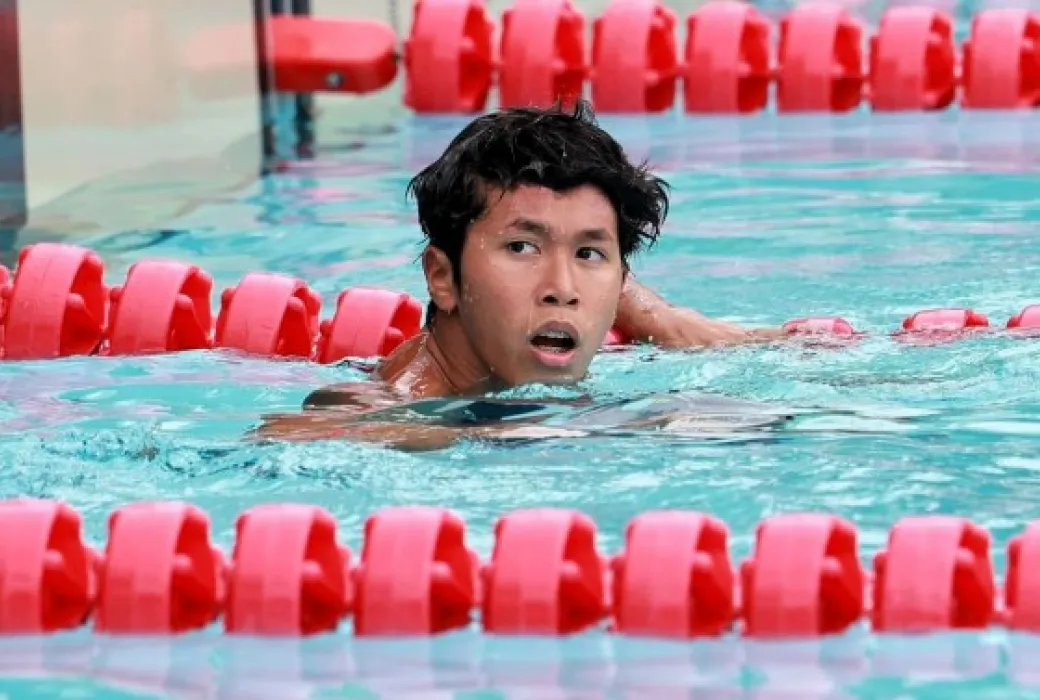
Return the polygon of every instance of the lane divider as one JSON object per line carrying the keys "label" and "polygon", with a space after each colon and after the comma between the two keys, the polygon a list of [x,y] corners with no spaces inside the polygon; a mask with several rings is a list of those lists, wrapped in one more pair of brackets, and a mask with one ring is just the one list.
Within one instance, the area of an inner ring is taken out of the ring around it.
{"label": "lane divider", "polygon": [[862,566],[856,526],[833,514],[805,513],[771,516],[756,527],[753,554],[735,567],[730,556],[728,526],[712,514],[677,510],[640,513],[626,525],[623,549],[610,557],[598,550],[596,523],[581,511],[557,508],[515,509],[496,520],[491,558],[484,561],[469,547],[465,522],[449,509],[423,506],[387,507],[365,520],[360,557],[340,542],[336,518],[319,506],[291,503],[258,504],[237,516],[233,549],[228,556],[212,543],[210,516],[194,504],[173,501],[131,503],[111,513],[103,552],[83,542],[81,515],[65,502],[17,498],[0,504],[0,634],[48,633],[90,626],[95,632],[117,634],[176,634],[220,624],[227,634],[295,636],[332,633],[350,620],[354,636],[423,636],[477,625],[487,634],[560,636],[600,627],[614,634],[683,639],[735,633],[754,639],[809,638],[840,634],[860,623],[877,633],[933,633],[1000,626],[1026,633],[1040,632],[1040,581],[1027,572],[1040,566],[1040,521],[1030,523],[1010,541],[1003,588],[995,580],[989,531],[966,518],[951,516],[906,516],[896,522],[870,567]]}
{"label": "lane divider", "polygon": [[376,288],[351,288],[338,295],[333,318],[319,322],[322,298],[301,279],[276,273],[255,272],[245,275],[235,286],[222,290],[215,319],[212,309],[213,278],[197,266],[173,260],[151,259],[132,264],[123,283],[108,288],[103,280],[104,264],[95,251],[68,244],[38,243],[22,250],[13,278],[0,287],[2,350],[5,360],[33,360],[80,355],[132,355],[222,348],[260,356],[305,359],[329,363],[348,357],[384,356],[419,332],[423,313],[420,302],[408,294]]}
{"label": "lane divider", "polygon": [[[213,277],[197,266],[175,260],[149,259],[132,264],[121,284],[106,285],[104,262],[96,252],[71,244],[39,243],[22,249],[14,274],[0,267],[0,357],[7,361],[44,359],[86,355],[112,356],[223,349],[258,356],[332,363],[348,358],[383,358],[422,330],[424,307],[417,298],[399,291],[369,287],[351,287],[338,293],[332,317],[322,319],[323,298],[302,279],[274,272],[249,272],[234,286],[221,290],[216,314],[212,309]],[[993,327],[986,316],[971,309],[949,308],[923,310],[908,316],[890,337],[897,343],[935,345],[999,331],[1018,337],[1040,336],[1040,305],[1028,305],[1009,318],[1004,329]],[[805,339],[811,344],[842,346],[868,337],[840,316],[792,319],[781,326],[788,337]],[[632,341],[615,327],[603,342],[605,348],[622,349]]]}
{"label": "lane divider", "polygon": [[[269,19],[274,80],[277,89],[289,92],[327,91],[366,94],[387,88],[403,67],[405,105],[418,113],[472,113],[484,110],[495,85],[502,106],[547,105],[575,100],[588,87],[593,105],[603,113],[654,113],[672,109],[681,93],[685,113],[751,114],[774,106],[778,112],[846,112],[865,105],[875,111],[923,111],[947,109],[955,104],[967,109],[1030,109],[1040,104],[1040,12],[1017,8],[985,8],[972,17],[969,35],[957,51],[951,15],[929,6],[897,6],[886,9],[874,33],[838,3],[801,2],[774,23],[753,6],[728,0],[711,0],[686,16],[686,46],[678,46],[678,16],[660,0],[614,0],[592,21],[591,46],[586,45],[587,16],[570,0],[517,0],[504,12],[497,46],[496,24],[483,0],[417,0],[413,7],[413,22],[399,57],[393,30],[383,22],[279,16]],[[226,52],[209,50],[213,56],[196,69],[203,74],[213,73],[227,59]],[[199,44],[222,47],[219,37],[205,37]]]}

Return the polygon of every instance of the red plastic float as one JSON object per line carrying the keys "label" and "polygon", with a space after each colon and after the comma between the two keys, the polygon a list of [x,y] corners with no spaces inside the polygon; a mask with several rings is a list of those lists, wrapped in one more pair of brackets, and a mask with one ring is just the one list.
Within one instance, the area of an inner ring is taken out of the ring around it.
{"label": "red plastic float", "polygon": [[845,112],[853,110],[861,103],[865,79],[862,46],[863,27],[841,5],[826,3],[800,4],[780,21],[779,57],[777,109],[781,112]]}
{"label": "red plastic float", "polygon": [[882,15],[877,35],[871,37],[870,66],[870,101],[875,111],[930,110],[947,109],[955,98],[957,84],[956,65],[957,58],[953,34],[953,22],[949,16],[933,8],[925,7],[903,6],[890,8]]}
{"label": "red plastic float", "polygon": [[990,538],[988,532],[965,519],[945,516],[904,517],[890,531],[887,549],[874,555],[875,580],[872,622],[874,630],[905,633],[916,633],[955,629],[978,629],[988,625],[994,614],[995,583],[989,554]]}
{"label": "red plastic float", "polygon": [[363,358],[372,357],[383,357],[389,354],[403,342],[419,333],[424,309],[418,300],[406,294],[371,288],[356,287],[345,290],[339,294],[334,318],[320,323],[320,337],[317,354],[318,362],[331,363],[347,357]]}
{"label": "red plastic float", "polygon": [[360,636],[434,634],[460,628],[469,624],[478,593],[479,558],[466,547],[464,521],[446,509],[421,507],[386,508],[366,520],[364,544],[360,565],[356,571],[355,632]]}
{"label": "red plastic float", "polygon": [[861,617],[864,607],[864,573],[859,562],[856,530],[850,523],[834,516],[811,514],[789,514],[771,517],[757,527],[754,556],[741,565],[743,601],[744,634],[753,637],[810,637],[843,632]]}
{"label": "red plastic float", "polygon": [[109,537],[101,573],[95,625],[98,632],[130,634],[179,633],[203,628],[218,619],[225,592],[223,555],[211,544],[209,518],[205,512],[191,504],[176,502],[133,503],[116,511],[109,517]]}
{"label": "red plastic float", "polygon": [[4,304],[4,358],[9,359],[45,359],[93,353],[99,349],[107,320],[107,294],[103,280],[104,264],[97,254],[84,248],[64,244],[38,243],[21,250],[13,282],[4,285],[0,292]]}
{"label": "red plastic float", "polygon": [[404,46],[405,75],[404,103],[418,113],[473,113],[484,109],[491,87],[493,71],[493,43],[494,23],[488,14],[482,0],[415,0],[411,33]]}
{"label": "red plastic float", "polygon": [[211,306],[212,278],[196,266],[169,260],[146,260],[131,265],[125,284],[113,288],[110,293],[111,302],[107,352],[112,355],[122,355],[202,349],[210,347],[212,319]]}
{"label": "red plastic float", "polygon": [[268,18],[269,44],[268,51],[274,90],[299,93],[320,92],[341,92],[365,94],[377,91],[389,85],[397,75],[396,37],[392,28],[381,22],[363,19],[334,19],[287,15],[277,15]]}
{"label": "red plastic float", "polygon": [[[198,267],[171,260],[145,260],[131,265],[125,281],[108,292],[103,284],[101,260],[88,249],[59,244],[38,244],[25,249],[13,280],[1,288],[0,352],[9,359],[54,357],[93,351],[114,356],[216,347],[271,357],[297,358],[329,363],[348,357],[384,357],[421,330],[423,311],[420,301],[403,292],[367,287],[350,288],[340,293],[332,319],[320,320],[322,299],[302,280],[281,274],[262,272],[248,274],[236,286],[223,290],[217,322],[211,325],[210,296],[213,284],[210,276]],[[968,308],[925,309],[905,318],[892,338],[902,343],[925,345],[959,339],[990,328],[988,317]],[[804,317],[786,321],[781,328],[786,336],[811,336],[814,344],[831,338],[844,347],[848,339],[866,336],[840,317]],[[1020,336],[1035,336],[1040,329],[1040,305],[1027,306],[1007,320],[1007,329]],[[617,348],[634,342],[615,326],[604,336],[603,348]],[[55,294],[54,289],[71,291]]]}
{"label": "red plastic float", "polygon": [[611,347],[627,345],[631,344],[631,339],[627,337],[628,336],[614,326],[608,332],[604,339],[603,345]]}
{"label": "red plastic float", "polygon": [[[1040,106],[1040,15],[1025,9],[985,9],[974,16],[959,77],[952,18],[929,5],[888,8],[865,56],[862,25],[841,3],[815,2],[798,4],[780,20],[776,70],[771,63],[770,22],[749,4],[712,0],[687,16],[685,59],[681,66],[676,50],[676,15],[659,0],[614,0],[593,23],[592,71],[584,63],[583,13],[569,0],[518,0],[504,13],[500,57],[496,57],[493,21],[483,0],[416,0],[411,32],[398,58],[392,28],[381,22],[281,15],[267,19],[263,60],[270,66],[275,91],[373,93],[395,80],[400,59],[404,64],[404,103],[418,113],[473,113],[483,111],[497,76],[502,106],[568,104],[582,93],[585,76],[591,77],[592,101],[601,112],[639,113],[667,111],[674,103],[677,75],[683,74],[686,112],[746,114],[767,107],[770,81],[778,80],[778,112],[843,112],[855,109],[866,95],[874,111],[937,110],[951,106],[960,83],[962,105],[969,109],[1010,109]],[[237,78],[258,59],[251,49],[257,28],[238,25],[192,36],[183,58],[191,73],[190,89],[207,97],[226,98],[243,83]]]}
{"label": "red plastic float", "polygon": [[1040,329],[1040,305],[1031,305],[1024,308],[1019,312],[1008,319],[1006,326],[1008,329],[1023,330],[1036,330]]}
{"label": "red plastic float", "polygon": [[573,104],[581,94],[587,71],[585,63],[585,16],[568,0],[519,0],[504,12],[500,54],[501,55],[498,81],[500,105],[504,107],[525,106],[549,106],[559,101],[566,105]]}
{"label": "red plastic float", "polygon": [[760,111],[767,106],[772,75],[770,37],[771,27],[769,22],[754,6],[723,0],[712,0],[688,16],[684,76],[684,106],[687,113],[750,113]]}
{"label": "red plastic float", "polygon": [[1040,521],[1035,521],[1027,526],[1024,532],[1011,538],[1008,545],[1008,558],[1005,591],[1006,618],[1005,623],[1010,629],[1035,633],[1040,631]]}
{"label": "red plastic float", "polygon": [[497,634],[569,634],[583,630],[600,621],[606,613],[605,564],[595,547],[596,526],[591,519],[577,511],[547,508],[515,511],[499,519],[495,526],[495,542],[491,560],[482,571],[482,620],[485,631]]}
{"label": "red plastic float", "polygon": [[679,511],[662,511],[642,514],[630,522],[626,530],[625,551],[612,561],[614,622],[615,630],[623,634],[681,638],[719,635],[727,629],[734,617],[733,583],[734,576],[728,553],[728,531],[724,523],[713,517],[698,513]]}
{"label": "red plastic float", "polygon": [[998,109],[1031,108],[1040,104],[1040,16],[1022,8],[982,9],[972,20],[970,34],[963,47],[962,106],[971,109]]}
{"label": "red plastic float", "polygon": [[231,575],[228,582],[225,628],[229,633],[263,635],[308,635],[335,630],[342,619],[349,612],[353,594],[349,571],[351,552],[337,543],[337,522],[330,513],[316,506],[289,504],[267,504],[252,508],[238,517]]}
{"label": "red plastic float", "polygon": [[989,329],[989,321],[986,316],[970,309],[958,308],[939,308],[919,311],[904,319],[900,329],[893,334],[893,339],[903,344],[928,346],[958,341]]}
{"label": "red plastic float", "polygon": [[624,548],[607,564],[595,547],[596,525],[581,512],[558,509],[519,510],[497,522],[492,560],[485,568],[467,546],[465,521],[444,508],[402,506],[379,511],[366,520],[362,558],[353,569],[350,549],[337,543],[336,520],[319,506],[275,503],[254,507],[237,517],[231,566],[210,542],[209,519],[201,509],[188,503],[134,503],[117,510],[110,519],[105,557],[83,543],[80,514],[60,501],[13,499],[0,502],[0,634],[36,634],[77,628],[93,620],[92,630],[102,633],[168,634],[204,628],[222,616],[225,631],[232,634],[297,636],[333,632],[353,610],[357,636],[426,635],[466,627],[479,609],[482,629],[490,634],[558,635],[585,630],[607,617],[612,633],[662,638],[719,637],[735,623],[744,637],[773,639],[838,634],[860,621],[869,622],[874,632],[905,634],[1002,627],[1029,632],[1040,632],[1040,521],[1032,522],[1009,541],[1003,597],[994,577],[988,532],[967,519],[948,516],[910,516],[891,527],[886,548],[875,554],[872,582],[859,562],[856,527],[835,515],[808,513],[773,516],[756,527],[754,554],[741,564],[739,586],[729,561],[727,525],[709,514],[687,511],[648,512],[634,517],[626,528]]}
{"label": "red plastic float", "polygon": [[311,357],[319,328],[321,298],[301,280],[275,273],[250,273],[243,278],[237,286],[224,290],[221,297],[221,306],[216,325],[215,345],[222,348],[233,349],[252,354],[280,357]]}
{"label": "red plastic float", "polygon": [[82,518],[76,510],[62,502],[31,499],[15,499],[0,502],[0,634],[37,634],[71,629],[84,625],[92,609],[97,591],[96,570],[97,554],[84,543],[82,535]]}
{"label": "red plastic float", "polygon": [[593,63],[590,99],[597,110],[606,113],[655,113],[668,110],[674,105],[676,81],[680,71],[675,35],[676,15],[658,0],[612,0],[604,13],[593,22]]}
{"label": "red plastic float", "polygon": [[989,324],[988,317],[971,309],[955,308],[946,308],[944,309],[932,309],[919,311],[906,318],[902,323],[902,330],[908,332],[960,332],[972,329],[988,328]]}

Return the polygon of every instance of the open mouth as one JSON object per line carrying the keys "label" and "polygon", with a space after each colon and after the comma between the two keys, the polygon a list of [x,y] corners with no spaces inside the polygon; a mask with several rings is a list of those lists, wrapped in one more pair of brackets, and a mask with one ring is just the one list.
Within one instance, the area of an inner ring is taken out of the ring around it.
{"label": "open mouth", "polygon": [[570,352],[577,348],[577,342],[575,338],[569,331],[558,329],[552,329],[539,332],[532,337],[531,344],[537,349],[548,353],[565,354]]}

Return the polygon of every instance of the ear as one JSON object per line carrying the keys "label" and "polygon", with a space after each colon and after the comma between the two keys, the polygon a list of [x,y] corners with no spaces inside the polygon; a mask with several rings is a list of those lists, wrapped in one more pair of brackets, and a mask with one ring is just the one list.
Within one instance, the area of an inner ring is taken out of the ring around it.
{"label": "ear", "polygon": [[444,252],[435,246],[428,245],[423,253],[422,260],[424,273],[426,278],[428,291],[431,299],[440,311],[449,314],[456,309],[458,302],[458,291],[455,286],[452,263]]}

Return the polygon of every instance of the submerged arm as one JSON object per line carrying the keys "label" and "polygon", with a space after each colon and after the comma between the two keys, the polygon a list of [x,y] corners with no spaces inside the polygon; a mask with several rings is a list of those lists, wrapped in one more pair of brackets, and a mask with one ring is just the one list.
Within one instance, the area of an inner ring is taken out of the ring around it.
{"label": "submerged arm", "polygon": [[254,431],[253,437],[260,440],[273,439],[292,442],[309,442],[326,439],[344,439],[382,445],[404,451],[419,452],[444,449],[463,439],[519,440],[554,437],[581,437],[586,434],[580,431],[534,426],[486,426],[456,427],[418,424],[372,423],[353,422],[348,416],[331,411],[306,411],[300,414],[288,414],[265,417],[263,424]]}
{"label": "submerged arm", "polygon": [[[376,415],[375,411],[360,408],[357,402],[348,403],[349,392],[338,391],[335,386],[318,391],[323,392],[320,400],[315,392],[305,403],[304,410],[299,413],[267,415],[249,437],[255,440],[274,440],[292,442],[310,442],[320,440],[350,440],[386,446],[405,451],[426,451],[443,449],[465,439],[521,440],[533,438],[584,436],[582,432],[541,426],[512,419],[508,424],[455,426],[424,423],[417,420],[409,422],[406,416],[397,416],[395,420],[386,420],[386,414]],[[333,394],[337,394],[342,403],[335,403]]]}
{"label": "submerged arm", "polygon": [[622,292],[615,322],[617,329],[634,340],[671,348],[689,348],[777,339],[784,336],[782,329],[746,329],[733,323],[710,319],[693,310],[674,306],[629,275]]}
{"label": "submerged arm", "polygon": [[332,409],[320,410],[307,409],[300,413],[265,416],[262,423],[252,434],[255,439],[294,442],[311,442],[319,440],[344,439],[384,445],[407,451],[424,451],[442,449],[450,446],[464,436],[462,429],[418,424],[374,423],[357,422],[356,417],[347,412]]}

